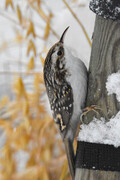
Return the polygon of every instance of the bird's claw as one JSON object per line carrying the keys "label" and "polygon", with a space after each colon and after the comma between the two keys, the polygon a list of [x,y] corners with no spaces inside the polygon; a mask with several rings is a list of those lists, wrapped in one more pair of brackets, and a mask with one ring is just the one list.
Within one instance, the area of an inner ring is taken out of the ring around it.
{"label": "bird's claw", "polygon": [[86,116],[88,112],[93,111],[98,114],[99,114],[98,110],[102,110],[99,106],[95,105],[90,105],[92,106],[89,106],[83,109],[83,112],[80,117],[80,118],[83,123],[83,116]]}

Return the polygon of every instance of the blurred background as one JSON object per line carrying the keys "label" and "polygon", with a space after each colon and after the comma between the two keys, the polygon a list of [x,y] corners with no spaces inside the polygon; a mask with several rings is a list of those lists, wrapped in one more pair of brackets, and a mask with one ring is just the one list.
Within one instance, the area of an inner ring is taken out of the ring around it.
{"label": "blurred background", "polygon": [[58,132],[55,126],[51,115],[48,101],[45,90],[43,79],[43,67],[46,54],[51,46],[58,41],[62,33],[67,26],[70,26],[65,39],[65,45],[69,47],[74,55],[82,59],[88,69],[90,57],[92,37],[94,25],[95,16],[89,9],[89,0],[0,0],[0,180],[57,180],[70,180],[70,177],[63,145]]}

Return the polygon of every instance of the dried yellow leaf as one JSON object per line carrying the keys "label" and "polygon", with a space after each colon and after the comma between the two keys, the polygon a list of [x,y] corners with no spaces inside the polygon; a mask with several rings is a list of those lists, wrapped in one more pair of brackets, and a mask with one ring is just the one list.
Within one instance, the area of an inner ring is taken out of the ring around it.
{"label": "dried yellow leaf", "polygon": [[3,126],[4,127],[9,125],[9,122],[4,120],[0,120],[0,126]]}
{"label": "dried yellow leaf", "polygon": [[11,176],[12,172],[13,174],[14,168],[15,166],[13,165],[15,165],[14,162],[13,158],[12,157],[12,151],[9,144],[6,144],[3,150],[3,152],[1,158],[2,159],[3,157],[3,161],[1,161],[1,163],[3,167],[3,172],[5,170],[6,179],[10,178],[8,177]]}
{"label": "dried yellow leaf", "polygon": [[28,37],[31,33],[33,36],[33,37],[37,37],[36,36],[33,23],[31,20],[30,23],[28,27],[26,36]]}
{"label": "dried yellow leaf", "polygon": [[0,48],[0,52],[1,51],[7,48],[8,46],[8,42],[6,42],[4,41],[1,46]]}
{"label": "dried yellow leaf", "polygon": [[41,178],[39,179],[49,180],[49,176],[47,171],[47,167],[43,166],[41,170],[41,172],[39,172],[39,178],[37,179]]}
{"label": "dried yellow leaf", "polygon": [[48,19],[48,18],[41,8],[38,8],[36,9],[37,11],[44,20],[47,21]]}
{"label": "dried yellow leaf", "polygon": [[13,41],[13,42],[20,43],[24,40],[24,38],[21,34],[17,33],[16,36],[16,37]]}
{"label": "dried yellow leaf", "polygon": [[[29,141],[29,137],[24,135],[25,136],[22,136],[22,132],[21,130],[21,134],[17,139],[19,138],[19,142],[18,139],[15,144],[17,150],[18,149],[26,149],[26,148],[28,145]],[[28,127],[25,123],[23,127],[26,129],[26,125],[28,129]]]}
{"label": "dried yellow leaf", "polygon": [[12,9],[14,9],[12,0],[6,0],[5,4],[5,8],[6,8],[10,5]]}
{"label": "dried yellow leaf", "polygon": [[35,64],[34,63],[34,57],[31,57],[27,65],[27,69],[28,71],[34,69]]}
{"label": "dried yellow leaf", "polygon": [[24,17],[22,17],[22,28],[25,29],[28,27],[28,19]]}
{"label": "dried yellow leaf", "polygon": [[16,79],[13,87],[15,92],[19,99],[20,98],[23,96],[26,96],[26,94],[23,81],[22,81],[21,77],[20,77]]}
{"label": "dried yellow leaf", "polygon": [[54,15],[50,12],[49,16],[49,20],[51,20],[51,19],[53,16]]}
{"label": "dried yellow leaf", "polygon": [[31,50],[32,50],[34,54],[35,57],[36,55],[36,49],[35,45],[32,40],[29,40],[27,50],[27,54],[28,56]]}
{"label": "dried yellow leaf", "polygon": [[37,151],[34,147],[31,153],[30,151],[30,157],[27,163],[27,167],[34,166],[36,162],[36,157]]}
{"label": "dried yellow leaf", "polygon": [[46,40],[48,38],[50,30],[50,26],[49,22],[48,22],[45,28],[44,39]]}
{"label": "dried yellow leaf", "polygon": [[45,29],[44,36],[45,41],[48,37],[50,32],[50,24],[52,16],[53,16],[52,13],[50,13],[48,19]]}
{"label": "dried yellow leaf", "polygon": [[48,163],[50,160],[52,156],[52,154],[50,150],[50,148],[45,148],[47,149],[44,149],[42,157],[44,160],[44,162]]}
{"label": "dried yellow leaf", "polygon": [[26,116],[29,114],[29,105],[28,100],[26,100],[23,105],[23,115]]}
{"label": "dried yellow leaf", "polygon": [[40,96],[42,92],[43,94],[45,90],[44,87],[42,89],[41,85],[42,85],[44,81],[43,80],[43,74],[38,73],[40,74],[35,74],[34,79],[34,83],[33,81],[34,85],[33,83],[35,91],[36,92],[35,97],[38,95],[37,92],[39,93]]}
{"label": "dried yellow leaf", "polygon": [[20,24],[22,24],[22,16],[21,11],[18,5],[17,7],[17,14]]}
{"label": "dried yellow leaf", "polygon": [[41,1],[42,0],[37,0],[37,4],[39,8],[40,7]]}
{"label": "dried yellow leaf", "polygon": [[6,96],[5,96],[1,99],[0,103],[0,107],[4,107],[6,104],[7,102],[8,104],[9,98]]}
{"label": "dried yellow leaf", "polygon": [[68,175],[68,166],[67,159],[65,159],[63,169],[62,167],[62,172],[60,178],[60,180],[65,180],[66,178],[67,173]]}
{"label": "dried yellow leaf", "polygon": [[46,46],[45,45],[42,52],[46,54],[47,56],[48,50]]}
{"label": "dried yellow leaf", "polygon": [[34,77],[34,86],[35,90],[39,90],[40,85],[39,82],[39,75],[37,73]]}
{"label": "dried yellow leaf", "polygon": [[[29,118],[26,117],[23,122],[22,124],[22,128],[23,128],[27,131],[25,132],[29,132],[30,128],[29,129],[30,125],[30,121]],[[29,137],[30,136],[26,136],[26,141],[24,141],[28,143]]]}
{"label": "dried yellow leaf", "polygon": [[42,66],[44,67],[45,60],[40,54],[41,63],[42,61]]}

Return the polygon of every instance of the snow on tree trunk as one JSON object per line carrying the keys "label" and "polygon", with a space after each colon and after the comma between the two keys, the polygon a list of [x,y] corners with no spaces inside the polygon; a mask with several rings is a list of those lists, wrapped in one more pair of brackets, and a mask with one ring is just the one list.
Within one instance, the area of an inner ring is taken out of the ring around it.
{"label": "snow on tree trunk", "polygon": [[114,20],[120,20],[120,1],[118,0],[92,0],[90,3],[90,9],[98,15],[105,17],[103,18],[108,18]]}

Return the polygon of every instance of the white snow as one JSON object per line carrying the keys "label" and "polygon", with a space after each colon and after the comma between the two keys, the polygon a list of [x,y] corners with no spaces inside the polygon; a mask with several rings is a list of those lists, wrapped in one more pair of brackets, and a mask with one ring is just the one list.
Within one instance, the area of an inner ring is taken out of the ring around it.
{"label": "white snow", "polygon": [[117,13],[120,13],[120,7],[116,7],[115,10]]}
{"label": "white snow", "polygon": [[[115,20],[119,20],[120,14],[120,6],[119,2],[116,3],[115,1],[111,0],[102,1],[100,0],[91,0],[90,7],[91,10],[97,14],[102,16],[106,19],[107,18]],[[105,8],[106,6],[106,10]]]}
{"label": "white snow", "polygon": [[108,77],[108,82],[107,80],[106,86],[108,93],[108,95],[110,95],[114,93],[115,94],[116,94],[117,99],[120,103],[120,71],[116,73],[114,73]]}
{"label": "white snow", "polygon": [[[106,122],[104,118],[99,119],[93,118],[93,121],[87,125],[86,124],[82,124],[80,127],[81,129],[79,133],[78,140],[81,141],[96,143],[107,144],[113,145],[116,147],[120,146],[120,110],[116,115],[116,116],[111,118],[109,121],[110,122]],[[106,86],[108,93],[108,95],[115,94],[116,94],[117,99],[120,103],[120,70],[119,72],[111,74],[108,78],[107,83],[106,81]]]}

